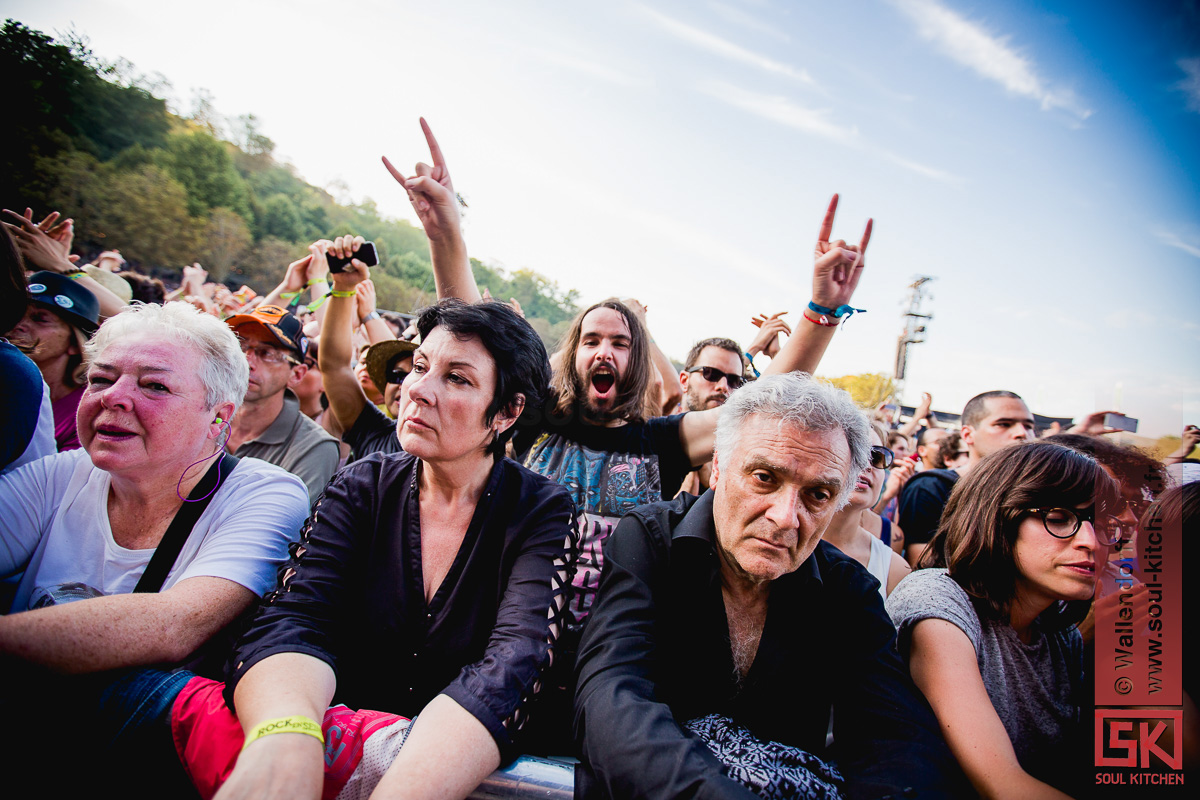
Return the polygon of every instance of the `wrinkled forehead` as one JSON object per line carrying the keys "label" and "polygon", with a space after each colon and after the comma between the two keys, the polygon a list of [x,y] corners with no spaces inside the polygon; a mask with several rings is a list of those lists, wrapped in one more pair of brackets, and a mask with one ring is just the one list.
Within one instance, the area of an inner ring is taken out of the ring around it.
{"label": "wrinkled forehead", "polygon": [[771,468],[798,481],[827,484],[833,481],[844,482],[849,474],[851,460],[850,449],[845,433],[839,428],[822,431],[812,431],[785,420],[761,414],[753,414],[744,421],[739,431],[730,466],[735,469],[745,469],[762,464],[769,464]]}

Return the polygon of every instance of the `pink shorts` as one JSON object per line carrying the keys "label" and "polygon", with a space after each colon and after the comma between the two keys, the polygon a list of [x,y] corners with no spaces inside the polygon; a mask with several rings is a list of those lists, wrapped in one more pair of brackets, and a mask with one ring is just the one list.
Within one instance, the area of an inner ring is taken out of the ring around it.
{"label": "pink shorts", "polygon": [[[354,711],[342,706],[333,706],[326,712],[322,724],[325,741],[325,776],[322,800],[355,800],[368,797],[398,753],[410,721],[398,715],[368,710]],[[244,741],[243,728],[222,698],[225,684],[197,676],[187,683],[174,702],[171,723],[176,750],[184,767],[200,795],[206,800],[214,796],[233,770]]]}

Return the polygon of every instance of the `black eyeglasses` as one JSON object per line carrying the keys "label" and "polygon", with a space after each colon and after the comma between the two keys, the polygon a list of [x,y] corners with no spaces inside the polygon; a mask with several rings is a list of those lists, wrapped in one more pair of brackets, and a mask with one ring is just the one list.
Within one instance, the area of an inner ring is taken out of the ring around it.
{"label": "black eyeglasses", "polygon": [[892,450],[880,445],[871,446],[870,457],[870,466],[877,469],[890,469],[894,463],[894,454]]}
{"label": "black eyeglasses", "polygon": [[708,366],[698,366],[685,370],[689,374],[701,372],[705,380],[715,384],[723,378],[725,379],[730,390],[734,390],[738,388],[744,383],[743,375],[724,372],[714,367]]}
{"label": "black eyeglasses", "polygon": [[1125,525],[1117,518],[1111,515],[1103,515],[1098,518],[1094,506],[1087,509],[1045,508],[1026,509],[1024,513],[1037,515],[1041,517],[1045,529],[1050,535],[1060,539],[1069,539],[1077,533],[1084,522],[1092,523],[1097,541],[1102,545],[1111,546],[1125,538]]}

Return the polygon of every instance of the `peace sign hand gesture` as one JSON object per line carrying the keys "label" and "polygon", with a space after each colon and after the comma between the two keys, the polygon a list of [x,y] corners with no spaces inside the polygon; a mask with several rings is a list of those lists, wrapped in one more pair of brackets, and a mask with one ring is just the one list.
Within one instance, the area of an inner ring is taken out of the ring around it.
{"label": "peace sign hand gesture", "polygon": [[415,176],[407,178],[384,156],[382,162],[397,182],[405,188],[428,238],[432,240],[441,239],[449,235],[459,236],[460,224],[459,204],[443,154],[427,122],[421,117],[420,123],[430,150],[432,165],[417,163],[414,168]]}
{"label": "peace sign hand gesture", "polygon": [[865,253],[872,233],[873,219],[868,219],[861,241],[856,245],[849,245],[843,240],[829,241],[839,197],[836,193],[832,198],[821,226],[814,252],[813,287],[812,300],[816,304],[833,309],[849,303],[856,288],[865,264]]}

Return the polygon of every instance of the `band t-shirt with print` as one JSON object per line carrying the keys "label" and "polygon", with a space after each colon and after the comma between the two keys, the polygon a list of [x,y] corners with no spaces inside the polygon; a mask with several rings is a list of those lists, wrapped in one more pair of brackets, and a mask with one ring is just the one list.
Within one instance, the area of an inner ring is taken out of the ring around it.
{"label": "band t-shirt with print", "polygon": [[678,434],[683,414],[613,427],[586,424],[574,418],[562,423],[549,418],[534,426],[521,426],[513,441],[517,458],[524,466],[565,486],[575,502],[580,540],[580,551],[571,606],[576,625],[582,623],[590,608],[597,587],[603,560],[601,546],[623,515],[638,506],[674,497],[691,465]]}

